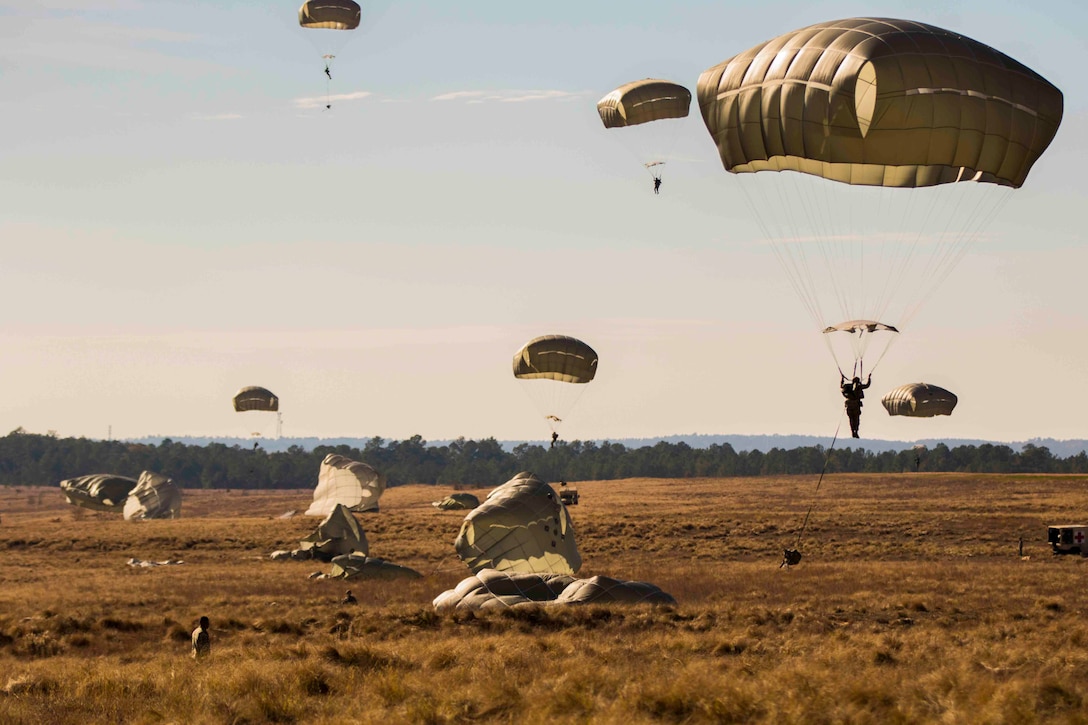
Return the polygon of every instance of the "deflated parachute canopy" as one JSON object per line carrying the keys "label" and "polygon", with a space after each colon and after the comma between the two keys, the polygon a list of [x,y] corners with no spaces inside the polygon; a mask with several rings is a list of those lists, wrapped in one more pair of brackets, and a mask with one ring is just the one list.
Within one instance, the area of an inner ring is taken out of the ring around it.
{"label": "deflated parachute canopy", "polygon": [[306,0],[299,9],[299,25],[304,28],[338,30],[353,30],[359,26],[361,17],[361,7],[352,0]]}
{"label": "deflated parachute canopy", "polygon": [[691,92],[683,86],[669,81],[648,78],[623,85],[604,96],[597,104],[597,109],[605,128],[627,127],[660,120],[682,118],[688,115],[691,102]]}
{"label": "deflated parachute canopy", "polygon": [[358,552],[364,555],[369,553],[368,543],[363,531],[349,509],[342,504],[336,504],[333,509],[319,525],[314,532],[300,541],[300,550],[309,552],[312,558],[324,561],[330,561],[337,556]]}
{"label": "deflated parachute canopy", "polygon": [[433,506],[441,510],[469,510],[477,508],[480,503],[478,498],[471,493],[457,492],[450,495],[438,501],[431,502]]}
{"label": "deflated parachute canopy", "polygon": [[513,572],[573,574],[581,567],[581,558],[576,546],[572,522],[567,511],[552,488],[531,473],[522,472],[506,483],[493,490],[482,504],[467,515],[455,542],[458,555],[474,573],[486,568]]}
{"label": "deflated parachute canopy", "polygon": [[136,485],[130,493],[124,505],[123,514],[125,520],[170,519],[180,518],[181,506],[181,490],[173,480],[159,473],[143,471]]}
{"label": "deflated parachute canopy", "polygon": [[589,603],[662,604],[676,604],[675,599],[655,585],[647,582],[620,580],[605,576],[595,576],[588,579],[574,580],[557,598],[556,603],[574,603],[585,604]]}
{"label": "deflated parachute canopy", "polygon": [[942,388],[924,383],[912,383],[895,388],[883,396],[882,403],[891,416],[932,417],[940,415],[950,415],[958,402],[957,396],[949,391]]}
{"label": "deflated parachute canopy", "polygon": [[627,604],[675,604],[675,598],[648,582],[625,581],[599,575],[588,579],[576,579],[568,575],[515,573],[484,569],[461,581],[454,589],[443,592],[432,603],[438,613],[460,610],[482,610],[593,603],[602,604],[620,603]]}
{"label": "deflated parachute canopy", "polygon": [[137,479],[108,474],[92,474],[61,481],[59,484],[69,503],[90,509],[116,513],[122,513],[127,498],[137,483]]}
{"label": "deflated parachute canopy", "polygon": [[332,565],[331,570],[324,578],[350,579],[382,579],[405,578],[418,578],[423,577],[420,573],[410,568],[393,563],[380,558],[373,558],[361,553],[355,552],[335,557],[331,560]]}
{"label": "deflated parachute canopy", "polygon": [[701,73],[696,90],[704,122],[718,148],[724,167],[734,173],[789,170],[855,185],[919,187],[973,180],[1018,188],[1054,136],[1063,115],[1062,93],[1037,73],[999,51],[957,33],[914,21],[876,18],[851,18],[808,26],[762,43]]}
{"label": "deflated parachute canopy", "polygon": [[342,505],[353,511],[377,511],[379,507],[379,499],[385,489],[386,483],[385,477],[366,463],[355,461],[337,454],[330,454],[325,457],[320,467],[318,484],[315,489],[313,502],[305,513],[312,516],[328,516],[338,505]]}
{"label": "deflated parachute canopy", "polygon": [[263,411],[274,412],[279,410],[279,400],[272,392],[262,387],[251,386],[240,389],[233,399],[234,410],[238,412],[253,411]]}

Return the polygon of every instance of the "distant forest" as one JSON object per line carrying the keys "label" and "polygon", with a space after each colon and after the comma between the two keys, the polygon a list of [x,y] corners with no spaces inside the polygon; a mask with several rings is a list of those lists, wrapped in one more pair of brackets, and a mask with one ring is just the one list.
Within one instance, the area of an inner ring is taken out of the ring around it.
{"label": "distant forest", "polygon": [[829,452],[822,446],[737,452],[729,443],[696,449],[682,442],[630,448],[618,443],[559,442],[554,449],[526,443],[507,451],[494,439],[458,440],[432,447],[419,436],[400,441],[371,438],[362,449],[345,445],[319,446],[309,451],[295,445],[283,453],[214,443],[198,446],[164,440],[158,445],[31,434],[18,429],[0,439],[0,485],[54,486],[64,479],[92,473],[109,473],[135,477],[145,470],[164,473],[186,488],[244,489],[288,489],[313,488],[321,461],[331,452],[365,462],[384,473],[390,486],[412,483],[483,488],[499,485],[520,471],[531,471],[549,481],[608,480],[638,477],[675,478],[818,474],[826,461],[828,472],[902,473],[908,471],[1002,473],[1088,473],[1088,455],[1084,452],[1065,458],[1054,457],[1047,447],[1027,444],[1018,452],[1007,446],[987,444],[950,447],[940,444],[926,448],[874,453],[865,449],[835,448]]}

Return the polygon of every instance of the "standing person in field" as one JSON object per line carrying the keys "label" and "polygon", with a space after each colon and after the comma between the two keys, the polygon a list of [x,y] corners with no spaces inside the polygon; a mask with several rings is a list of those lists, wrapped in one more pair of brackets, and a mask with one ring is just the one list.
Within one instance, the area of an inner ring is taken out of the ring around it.
{"label": "standing person in field", "polygon": [[207,616],[202,616],[199,621],[199,626],[192,632],[192,657],[197,660],[203,659],[210,654],[210,635],[208,629],[210,625],[209,620]]}

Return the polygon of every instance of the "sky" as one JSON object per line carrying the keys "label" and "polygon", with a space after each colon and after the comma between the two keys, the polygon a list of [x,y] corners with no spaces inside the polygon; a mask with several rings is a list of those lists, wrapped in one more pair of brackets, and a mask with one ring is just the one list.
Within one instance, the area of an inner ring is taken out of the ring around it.
{"label": "sky", "polygon": [[[1088,80],[1088,8],[1076,2],[711,2],[440,0],[366,3],[363,25],[337,51],[328,88],[321,58],[328,33],[301,30],[294,4],[249,1],[0,0],[0,429],[92,437],[273,434],[270,415],[234,413],[229,400],[241,386],[262,385],[280,395],[284,436],[546,439],[549,428],[511,372],[511,356],[528,339],[553,332],[583,338],[600,354],[599,371],[559,430],[565,439],[610,439],[681,434],[831,434],[844,421],[835,363],[714,147],[696,107],[675,133],[661,195],[655,197],[637,154],[601,126],[594,104],[624,82],[652,75],[694,88],[700,72],[757,43],[811,23],[860,15],[913,19],[961,32],[1023,61],[1064,92],[1065,116],[1052,145],[880,361],[861,426],[865,437],[904,440],[941,437],[1013,441],[1039,437],[1088,438],[1088,301],[1084,226]],[[890,418],[878,404],[886,389],[917,380],[952,389],[961,399],[953,417],[934,419]]]}

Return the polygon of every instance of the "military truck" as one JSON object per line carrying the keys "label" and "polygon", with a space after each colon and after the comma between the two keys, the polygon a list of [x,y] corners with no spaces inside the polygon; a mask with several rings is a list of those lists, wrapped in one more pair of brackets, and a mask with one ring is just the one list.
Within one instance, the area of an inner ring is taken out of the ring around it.
{"label": "military truck", "polygon": [[1078,554],[1082,556],[1088,556],[1088,525],[1061,525],[1048,527],[1048,541],[1051,545],[1053,554]]}
{"label": "military truck", "polygon": [[579,493],[576,487],[568,487],[565,481],[562,480],[560,490],[560,499],[563,504],[568,506],[573,505],[577,505],[579,502]]}

